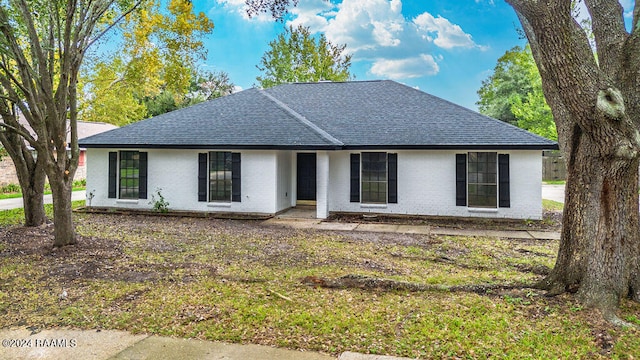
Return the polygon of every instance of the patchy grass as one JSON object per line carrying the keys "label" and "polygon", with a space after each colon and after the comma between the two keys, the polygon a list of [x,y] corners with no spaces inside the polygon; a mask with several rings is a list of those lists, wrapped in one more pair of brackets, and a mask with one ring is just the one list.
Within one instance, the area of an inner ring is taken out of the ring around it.
{"label": "patchy grass", "polygon": [[543,184],[550,185],[564,185],[566,184],[566,180],[546,180],[548,181],[543,181]]}
{"label": "patchy grass", "polygon": [[562,211],[564,208],[564,203],[558,202],[553,200],[543,199],[542,200],[542,204],[543,210],[548,211]]}
{"label": "patchy grass", "polygon": [[[0,225],[0,327],[19,326],[120,329],[140,333],[268,345],[333,353],[346,351],[414,357],[479,359],[496,358],[633,358],[640,350],[639,331],[610,328],[595,312],[579,308],[570,295],[549,298],[529,287],[547,273],[554,263],[558,242],[460,237],[432,237],[421,235],[300,230],[264,226],[260,222],[166,217],[76,214],[79,245],[55,250],[51,246],[51,228],[29,229]],[[413,292],[381,289],[331,289],[309,286],[301,282],[304,277],[334,278],[352,274],[441,286],[476,285],[478,291],[431,291]],[[640,305],[624,301],[619,316],[637,323]]]}
{"label": "patchy grass", "polygon": [[[0,230],[3,226],[14,225],[19,225],[24,224],[24,208],[17,208],[19,209],[4,210],[0,210]],[[53,204],[45,204],[44,206],[46,215],[49,219],[53,218]],[[75,208],[85,206],[85,200],[72,201],[72,207]]]}

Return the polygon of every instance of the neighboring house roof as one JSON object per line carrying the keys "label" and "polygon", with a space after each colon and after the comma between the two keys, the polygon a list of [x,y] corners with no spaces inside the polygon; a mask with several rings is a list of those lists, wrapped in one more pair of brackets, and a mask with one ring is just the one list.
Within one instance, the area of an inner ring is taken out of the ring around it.
{"label": "neighboring house roof", "polygon": [[491,149],[557,149],[557,143],[447,101],[393,81],[375,81],[300,83],[286,84],[263,90],[254,88],[178,110],[84,139],[79,143],[88,148],[172,148],[197,149],[204,148],[255,149]]}
{"label": "neighboring house roof", "polygon": [[[77,121],[78,139],[81,139],[118,128],[117,126],[111,124],[100,122],[95,122]],[[18,119],[19,123],[25,127],[29,132],[29,134],[37,139],[37,136],[35,132],[27,121],[23,114],[19,112]],[[70,140],[70,129],[68,126],[66,134],[66,140],[69,144]]]}
{"label": "neighboring house roof", "polygon": [[[111,130],[119,128],[115,125],[101,122],[95,122],[77,121],[78,139],[82,139]],[[70,129],[67,129],[67,141],[70,142]]]}

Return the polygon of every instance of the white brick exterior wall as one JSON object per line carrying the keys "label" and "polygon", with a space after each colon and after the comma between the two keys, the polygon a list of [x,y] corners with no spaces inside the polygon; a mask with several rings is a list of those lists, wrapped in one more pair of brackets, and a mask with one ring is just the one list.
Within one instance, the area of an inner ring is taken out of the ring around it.
{"label": "white brick exterior wall", "polygon": [[[276,212],[278,212],[290,208],[292,205],[292,197],[295,195],[292,191],[292,181],[296,181],[291,176],[293,164],[292,159],[291,152],[287,151],[277,151],[277,173],[278,175],[276,179],[277,183],[277,197]],[[294,206],[295,202],[293,202]]]}
{"label": "white brick exterior wall", "polygon": [[271,214],[276,212],[276,151],[241,151],[242,202],[214,203],[198,202],[198,153],[204,153],[209,151],[187,150],[173,150],[139,149],[148,153],[148,199],[130,200],[108,199],[108,149],[88,149],[90,161],[87,168],[87,197],[92,191],[94,195],[91,205],[97,207],[110,207],[140,209],[150,209],[151,196],[158,187],[162,189],[162,194],[168,202],[170,210],[188,210],[193,211],[216,212],[261,213]]}
{"label": "white brick exterior wall", "polygon": [[[328,189],[319,189],[318,196],[326,193],[316,203],[332,212],[336,211],[361,213],[365,212],[445,216],[538,219],[542,217],[541,198],[541,151],[508,151],[498,152],[510,155],[510,184],[511,208],[475,209],[456,206],[455,185],[455,155],[466,151],[390,151],[398,154],[398,204],[370,205],[350,202],[350,151],[329,151],[318,153],[318,165],[328,159],[328,174],[319,174],[318,179],[328,178]],[[108,199],[108,149],[88,149],[87,194],[94,193],[91,206],[143,209],[149,209],[152,194],[160,187],[170,209],[212,212],[228,212],[273,214],[294,205],[296,195],[295,152],[263,150],[241,151],[242,202],[216,203],[198,202],[198,154],[208,151],[186,150],[140,150],[148,152],[148,199],[132,200]]]}
{"label": "white brick exterior wall", "polygon": [[516,218],[529,219],[540,219],[542,215],[541,194],[541,151],[504,151],[498,153],[510,155],[510,177],[511,207],[494,209],[474,209],[456,206],[455,184],[455,155],[466,151],[390,151],[398,154],[398,204],[372,205],[349,202],[350,186],[350,151],[330,152],[330,211],[386,213],[395,214],[412,214],[442,216]]}

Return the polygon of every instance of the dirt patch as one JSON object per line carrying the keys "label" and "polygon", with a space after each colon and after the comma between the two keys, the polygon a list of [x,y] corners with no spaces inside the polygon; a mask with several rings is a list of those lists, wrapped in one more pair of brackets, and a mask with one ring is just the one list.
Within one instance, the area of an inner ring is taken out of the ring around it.
{"label": "dirt patch", "polygon": [[[326,251],[310,250],[306,242],[312,235],[325,234],[319,230],[305,230],[263,226],[262,221],[158,216],[151,215],[77,214],[76,221],[78,232],[78,244],[61,248],[53,248],[53,225],[47,225],[35,228],[15,227],[0,228],[0,257],[26,257],[37,262],[47,269],[40,280],[57,279],[64,284],[81,279],[95,279],[137,283],[167,280],[172,281],[189,282],[201,276],[212,276],[224,279],[226,275],[221,269],[231,266],[251,268],[251,263],[269,267],[301,266],[305,267],[332,266],[356,268],[366,272],[375,272],[390,275],[400,275],[407,271],[399,270],[393,260],[383,260],[380,256],[411,261],[427,261],[450,264],[459,268],[483,270],[478,264],[459,263],[458,259],[467,255],[470,249],[455,243],[441,248],[442,238],[419,234],[359,232],[330,232],[331,240],[349,244],[366,244],[373,252],[357,255],[333,253],[329,243]],[[497,227],[501,224],[516,224],[509,221],[464,220],[384,216],[374,220],[443,226]],[[519,271],[543,275],[549,271],[546,266],[522,266]],[[431,255],[416,255],[406,251],[386,250],[390,247],[412,248],[432,251]],[[519,243],[513,248],[522,256],[544,256],[524,248],[527,244]],[[233,275],[229,280],[264,281],[260,278]],[[336,216],[332,221],[353,221],[358,215]]]}
{"label": "dirt patch", "polygon": [[556,231],[560,231],[562,220],[562,212],[558,211],[544,211],[542,220],[495,219],[485,218],[469,218],[447,217],[423,216],[375,214],[334,213],[325,221],[334,222],[372,223],[395,224],[422,225],[435,227],[464,229],[512,230]]}

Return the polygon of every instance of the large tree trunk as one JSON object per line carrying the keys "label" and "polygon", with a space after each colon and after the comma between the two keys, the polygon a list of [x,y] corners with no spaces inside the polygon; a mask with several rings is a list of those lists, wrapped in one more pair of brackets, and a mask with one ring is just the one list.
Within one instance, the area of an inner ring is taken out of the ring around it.
{"label": "large tree trunk", "polygon": [[566,187],[565,208],[563,218],[562,239],[555,267],[549,276],[541,283],[542,287],[549,290],[551,294],[557,294],[567,291],[578,291],[578,296],[585,305],[600,308],[609,314],[618,304],[621,298],[638,293],[637,280],[632,276],[638,269],[637,261],[639,228],[638,221],[638,158],[626,160],[597,159],[594,154],[593,144],[589,149],[589,140],[580,142],[568,164],[569,169]]}
{"label": "large tree trunk", "polygon": [[638,34],[629,34],[625,31],[621,5],[616,0],[585,0],[592,18],[592,28],[597,46],[597,61],[585,32],[572,17],[570,2],[557,0],[507,0],[517,12],[531,45],[532,51],[542,77],[545,96],[552,110],[558,130],[560,147],[567,159],[567,181],[562,235],[556,264],[552,272],[540,285],[553,295],[567,291],[576,292],[578,297],[585,305],[601,309],[606,317],[615,319],[615,310],[623,297],[640,298],[639,262],[640,250],[640,235],[638,195],[638,171],[640,148],[640,112],[638,71],[640,64]]}
{"label": "large tree trunk", "polygon": [[50,182],[52,193],[54,213],[54,247],[60,247],[77,243],[72,216],[72,202],[71,198],[73,177],[68,175],[60,176],[55,172],[49,175],[51,179]]}

